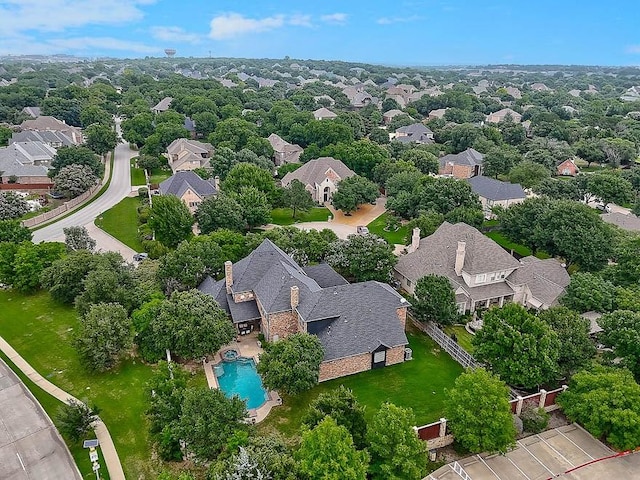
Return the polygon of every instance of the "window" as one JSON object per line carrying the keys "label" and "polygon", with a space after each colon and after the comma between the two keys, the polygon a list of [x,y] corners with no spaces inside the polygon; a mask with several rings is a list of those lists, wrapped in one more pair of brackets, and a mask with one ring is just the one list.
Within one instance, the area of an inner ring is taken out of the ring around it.
{"label": "window", "polygon": [[406,283],[408,287],[411,287],[412,286],[412,282],[408,279],[406,279]]}
{"label": "window", "polygon": [[475,283],[481,283],[485,282],[486,278],[486,274],[479,274],[477,275],[476,276]]}
{"label": "window", "polygon": [[494,281],[496,277],[496,273],[491,273],[489,276],[489,281]]}
{"label": "window", "polygon": [[386,358],[386,351],[380,351],[374,353],[373,362],[376,363],[380,363],[385,362]]}

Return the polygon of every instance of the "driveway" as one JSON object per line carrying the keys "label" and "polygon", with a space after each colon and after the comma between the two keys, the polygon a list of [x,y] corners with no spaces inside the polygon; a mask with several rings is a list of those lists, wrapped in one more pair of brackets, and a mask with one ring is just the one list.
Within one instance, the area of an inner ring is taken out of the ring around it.
{"label": "driveway", "polygon": [[[64,242],[63,228],[74,226],[85,226],[90,224],[102,213],[117,204],[131,192],[130,165],[130,159],[139,154],[124,143],[119,143],[115,149],[114,166],[110,185],[106,191],[92,203],[69,216],[33,232],[33,243],[39,243],[45,241],[55,241]],[[120,135],[120,121],[116,119],[116,129]]]}
{"label": "driveway", "polygon": [[0,479],[23,480],[33,479],[46,480],[57,480],[61,479],[78,480],[82,478],[69,451],[49,418],[25,386],[4,362],[0,360]]}
{"label": "driveway", "polygon": [[133,260],[133,256],[136,252],[132,249],[117,239],[96,226],[93,221],[85,226],[90,236],[96,240],[96,251],[100,251],[105,252],[110,251],[119,252],[125,261],[132,262]]}

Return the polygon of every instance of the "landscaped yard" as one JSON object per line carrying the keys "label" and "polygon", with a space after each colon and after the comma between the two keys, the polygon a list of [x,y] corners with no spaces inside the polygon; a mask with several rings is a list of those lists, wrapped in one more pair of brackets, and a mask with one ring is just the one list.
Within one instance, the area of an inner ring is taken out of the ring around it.
{"label": "landscaped yard", "polygon": [[[146,185],[146,180],[144,170],[136,167],[135,161],[133,158],[130,162],[131,174],[131,186],[142,186]],[[172,171],[165,169],[158,168],[151,171],[150,180],[150,184],[155,184],[159,183],[168,178],[172,175]]]}
{"label": "landscaped yard", "polygon": [[[80,364],[75,351],[71,344],[73,333],[78,323],[75,311],[70,307],[56,304],[45,291],[32,295],[25,295],[10,291],[0,291],[0,334],[42,375],[56,385],[80,399],[100,407],[100,414],[113,438],[127,478],[155,478],[154,469],[144,413],[147,405],[144,392],[146,383],[153,373],[153,368],[133,359],[126,361],[115,371],[102,374],[88,372]],[[51,402],[45,401],[46,408],[51,408]]]}
{"label": "landscaped yard", "polygon": [[99,217],[95,221],[96,225],[137,252],[143,251],[143,247],[138,238],[138,225],[137,208],[140,204],[139,197],[126,197],[112,208],[106,211]]}
{"label": "landscaped yard", "polygon": [[445,400],[444,389],[452,387],[454,380],[463,372],[462,367],[443,351],[428,336],[412,328],[407,333],[413,353],[413,359],[402,364],[374,370],[322,383],[309,391],[293,397],[283,396],[283,406],[273,409],[267,418],[257,426],[260,432],[265,432],[275,429],[287,435],[296,435],[299,431],[302,417],[306,413],[308,404],[321,393],[335,389],[340,385],[344,385],[352,390],[358,399],[366,408],[366,417],[370,420],[382,403],[388,401],[400,406],[413,408],[417,425],[421,425],[435,421],[442,417]]}
{"label": "landscaped yard", "polygon": [[454,325],[452,326],[447,326],[443,329],[445,333],[450,336],[451,336],[454,332],[457,338],[457,343],[466,351],[471,354],[473,353],[473,348],[472,341],[473,335],[468,332],[463,325]]}
{"label": "landscaped yard", "polygon": [[389,231],[383,230],[386,226],[389,213],[385,212],[377,218],[367,225],[369,232],[383,238],[390,244],[399,244],[406,245],[405,240],[409,229],[405,226],[400,227],[395,231]]}
{"label": "landscaped yard", "polygon": [[291,225],[295,223],[310,222],[320,222],[327,221],[332,212],[324,207],[315,207],[306,212],[296,212],[296,217],[294,220],[292,208],[277,208],[272,210],[272,223],[281,226]]}

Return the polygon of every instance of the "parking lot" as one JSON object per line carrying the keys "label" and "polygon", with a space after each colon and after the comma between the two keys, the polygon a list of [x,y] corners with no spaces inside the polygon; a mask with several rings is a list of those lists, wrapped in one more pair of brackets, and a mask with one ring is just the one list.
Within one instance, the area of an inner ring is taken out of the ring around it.
{"label": "parking lot", "polygon": [[4,362],[0,359],[0,479],[7,480],[40,479],[38,480],[82,479],[66,446],[48,417],[26,388]]}
{"label": "parking lot", "polygon": [[580,427],[574,424],[554,429],[519,440],[515,449],[505,455],[475,455],[441,468],[426,478],[430,480],[532,480],[544,480],[552,478],[579,480],[602,478],[633,480],[640,479],[640,453],[595,461],[616,454]]}

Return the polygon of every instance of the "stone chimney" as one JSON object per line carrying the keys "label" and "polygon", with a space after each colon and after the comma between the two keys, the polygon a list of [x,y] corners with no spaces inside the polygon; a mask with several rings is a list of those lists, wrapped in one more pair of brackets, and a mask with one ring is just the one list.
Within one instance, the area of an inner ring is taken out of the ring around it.
{"label": "stone chimney", "polygon": [[290,292],[290,301],[292,310],[295,310],[299,303],[299,287],[295,285],[291,287]]}
{"label": "stone chimney", "polygon": [[456,253],[455,266],[455,271],[456,275],[460,276],[464,265],[465,255],[466,243],[462,241],[459,241]]}
{"label": "stone chimney", "polygon": [[232,262],[227,260],[224,264],[225,280],[226,290],[229,295],[231,292],[231,288],[233,284],[233,275]]}
{"label": "stone chimney", "polygon": [[214,178],[214,186],[218,194],[220,193],[220,177],[216,175]]}
{"label": "stone chimney", "polygon": [[419,247],[420,237],[420,229],[417,227],[415,227],[412,232],[411,243],[409,247],[408,252],[411,253],[415,252]]}

